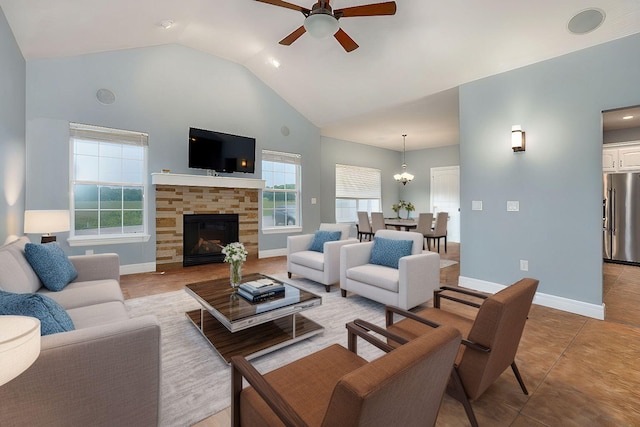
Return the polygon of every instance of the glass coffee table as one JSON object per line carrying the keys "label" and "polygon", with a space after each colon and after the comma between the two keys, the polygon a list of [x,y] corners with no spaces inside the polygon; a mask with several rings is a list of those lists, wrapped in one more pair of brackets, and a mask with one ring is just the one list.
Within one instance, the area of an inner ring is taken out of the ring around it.
{"label": "glass coffee table", "polygon": [[227,278],[200,282],[186,285],[184,290],[202,304],[200,309],[187,312],[186,316],[196,327],[226,362],[230,364],[231,356],[241,355],[249,359],[255,358],[305,339],[323,332],[324,328],[318,324],[302,316],[299,312],[321,305],[322,301],[321,297],[271,277],[260,274],[251,274],[243,277],[243,283],[266,278],[279,283],[283,283],[285,287],[285,294],[264,302],[252,303],[233,293]]}

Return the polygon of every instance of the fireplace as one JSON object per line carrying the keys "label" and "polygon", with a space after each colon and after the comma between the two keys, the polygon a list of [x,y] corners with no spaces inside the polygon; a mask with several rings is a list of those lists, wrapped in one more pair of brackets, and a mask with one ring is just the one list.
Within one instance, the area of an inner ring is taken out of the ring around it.
{"label": "fireplace", "polygon": [[239,241],[239,223],[238,214],[185,214],[183,217],[183,267],[211,263],[220,263],[224,261],[224,255],[221,248],[230,243]]}

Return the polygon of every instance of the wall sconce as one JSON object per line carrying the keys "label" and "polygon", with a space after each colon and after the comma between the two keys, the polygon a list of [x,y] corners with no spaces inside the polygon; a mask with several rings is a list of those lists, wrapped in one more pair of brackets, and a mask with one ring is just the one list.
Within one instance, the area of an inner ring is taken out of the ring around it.
{"label": "wall sconce", "polygon": [[520,125],[512,125],[512,148],[514,152],[525,151],[525,133],[522,129]]}
{"label": "wall sconce", "polygon": [[53,232],[62,232],[70,230],[70,214],[68,210],[26,210],[24,216],[24,231],[26,234],[33,233],[47,233],[42,235],[41,243],[46,243],[56,241],[56,236],[50,234]]}

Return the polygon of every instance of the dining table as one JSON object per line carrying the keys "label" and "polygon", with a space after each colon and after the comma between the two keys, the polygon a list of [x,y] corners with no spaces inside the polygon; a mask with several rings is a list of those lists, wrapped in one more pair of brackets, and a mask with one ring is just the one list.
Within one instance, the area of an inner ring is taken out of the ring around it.
{"label": "dining table", "polygon": [[411,218],[407,219],[393,218],[385,218],[385,226],[390,227],[394,227],[398,230],[407,231],[417,228],[418,223],[417,219],[413,219]]}

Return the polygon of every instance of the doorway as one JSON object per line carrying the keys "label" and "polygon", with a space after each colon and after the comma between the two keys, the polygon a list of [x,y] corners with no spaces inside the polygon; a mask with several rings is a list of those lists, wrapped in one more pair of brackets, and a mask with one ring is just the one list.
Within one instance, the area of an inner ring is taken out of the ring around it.
{"label": "doorway", "polygon": [[[602,112],[603,138],[603,174],[611,173],[616,174],[632,172],[640,172],[639,152],[640,144],[640,106],[635,106],[606,111]],[[618,263],[604,262],[603,269],[603,302],[606,307],[605,320],[636,326],[640,325],[640,313],[636,308],[640,300],[640,292],[637,285],[640,275],[640,266],[624,263]],[[610,221],[607,206],[607,194],[605,190],[603,205],[603,258],[614,257],[611,250],[607,252],[608,245]]]}
{"label": "doorway", "polygon": [[430,196],[431,194],[430,208],[435,217],[438,212],[449,212],[449,219],[447,227],[447,241],[460,243],[460,189],[459,166],[451,166],[449,167],[437,167],[430,170],[431,180]]}

